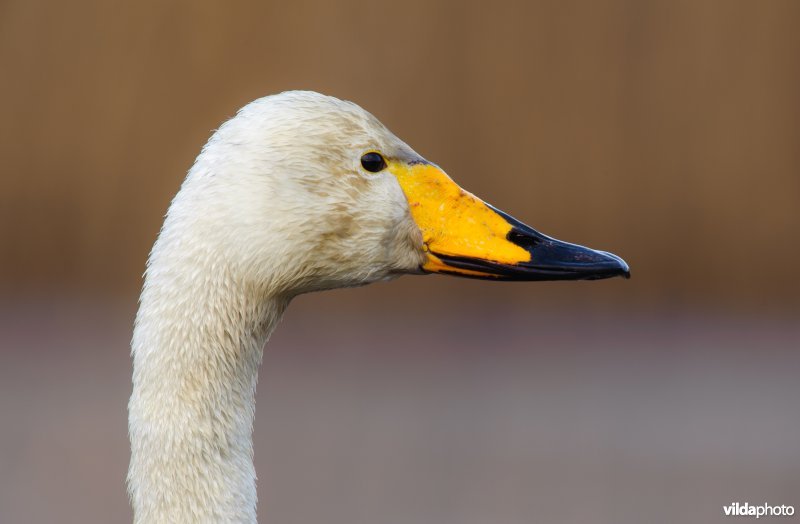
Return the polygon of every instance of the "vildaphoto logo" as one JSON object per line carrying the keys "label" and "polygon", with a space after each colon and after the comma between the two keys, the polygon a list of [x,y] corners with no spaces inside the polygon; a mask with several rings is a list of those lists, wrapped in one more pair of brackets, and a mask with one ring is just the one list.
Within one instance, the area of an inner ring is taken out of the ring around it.
{"label": "vildaphoto logo", "polygon": [[748,516],[757,518],[768,516],[793,516],[795,512],[794,507],[789,505],[780,505],[772,506],[766,503],[759,505],[752,505],[747,502],[744,503],[734,502],[727,506],[723,506],[724,516]]}

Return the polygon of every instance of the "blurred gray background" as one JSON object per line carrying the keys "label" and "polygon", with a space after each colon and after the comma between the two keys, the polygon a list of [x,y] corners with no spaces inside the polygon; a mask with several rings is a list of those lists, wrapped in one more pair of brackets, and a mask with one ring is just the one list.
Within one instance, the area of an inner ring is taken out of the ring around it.
{"label": "blurred gray background", "polygon": [[620,253],[633,267],[631,281],[501,284],[432,276],[299,297],[266,348],[259,384],[255,440],[261,520],[272,523],[391,524],[725,522],[721,506],[736,502],[800,505],[800,287],[797,276],[800,242],[800,3],[792,1],[429,2],[73,2],[0,0],[0,415],[0,522],[126,522],[131,519],[123,484],[127,465],[126,404],[130,389],[129,338],[146,256],[172,196],[209,134],[242,105],[260,96],[292,88],[312,89],[356,101],[469,190],[552,236]]}

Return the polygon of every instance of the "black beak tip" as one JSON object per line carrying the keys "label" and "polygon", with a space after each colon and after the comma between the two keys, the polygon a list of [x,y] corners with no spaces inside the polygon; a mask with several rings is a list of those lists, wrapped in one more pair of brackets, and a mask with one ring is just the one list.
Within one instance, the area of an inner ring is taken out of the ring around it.
{"label": "black beak tip", "polygon": [[609,258],[611,263],[613,266],[612,273],[613,271],[613,276],[620,276],[626,279],[630,279],[631,275],[629,266],[622,258],[609,252],[602,251],[598,252]]}
{"label": "black beak tip", "polygon": [[532,246],[529,250],[531,254],[531,261],[526,264],[532,276],[548,277],[540,279],[561,280],[597,280],[617,277],[630,278],[630,270],[628,264],[621,258],[615,254],[561,241],[547,237],[542,236],[542,240]]}
{"label": "black beak tip", "polygon": [[513,227],[506,237],[509,241],[530,252],[530,261],[514,266],[485,264],[471,264],[470,269],[499,271],[499,276],[508,280],[595,280],[617,277],[630,278],[630,268],[622,258],[610,252],[596,250],[579,245],[561,241],[543,234],[505,213],[489,206]]}

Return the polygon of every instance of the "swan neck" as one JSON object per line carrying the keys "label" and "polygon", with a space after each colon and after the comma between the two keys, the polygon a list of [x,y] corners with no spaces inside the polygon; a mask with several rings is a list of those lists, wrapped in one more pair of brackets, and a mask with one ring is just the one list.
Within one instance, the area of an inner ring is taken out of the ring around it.
{"label": "swan neck", "polygon": [[[162,254],[157,241],[147,272],[132,343],[133,365],[133,391],[129,406],[129,429],[132,453],[128,481],[135,522],[256,522],[256,477],[253,462],[252,430],[255,407],[255,390],[263,346],[282,315],[288,301],[257,292],[233,277],[223,264],[189,255],[184,261]],[[189,271],[185,268],[214,267],[214,271]]]}

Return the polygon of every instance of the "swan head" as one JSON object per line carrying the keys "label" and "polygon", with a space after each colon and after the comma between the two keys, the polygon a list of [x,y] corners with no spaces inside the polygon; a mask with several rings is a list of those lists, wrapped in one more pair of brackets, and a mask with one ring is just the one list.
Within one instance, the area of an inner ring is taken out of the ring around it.
{"label": "swan head", "polygon": [[[369,113],[353,103],[307,91],[290,91],[256,100],[246,106],[216,131],[198,158],[171,207],[161,237],[168,237],[177,223],[194,230],[192,257],[199,252],[213,255],[215,267],[253,285],[288,294],[364,284],[408,273],[438,273],[497,280],[544,280],[595,279],[629,275],[628,267],[619,256],[552,239],[464,191],[438,166],[419,155]],[[185,236],[174,241],[189,246]]]}

